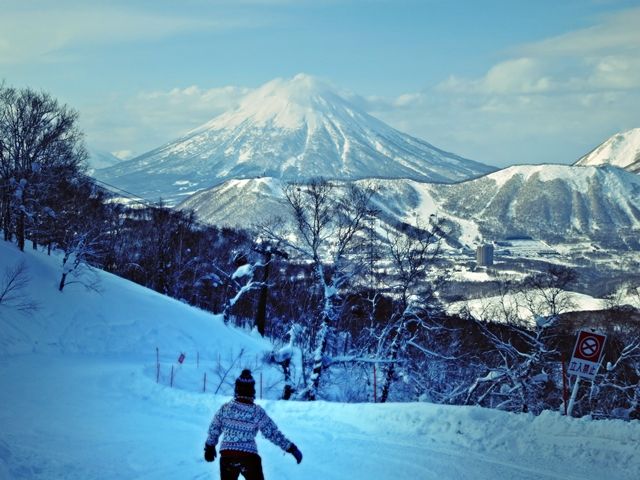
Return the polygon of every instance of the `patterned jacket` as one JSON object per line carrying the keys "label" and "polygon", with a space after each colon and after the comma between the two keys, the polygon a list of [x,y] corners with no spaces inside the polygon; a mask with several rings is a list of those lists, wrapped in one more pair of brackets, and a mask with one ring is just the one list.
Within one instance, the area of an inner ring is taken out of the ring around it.
{"label": "patterned jacket", "polygon": [[275,423],[259,405],[242,403],[234,400],[223,405],[214,416],[209,428],[206,444],[215,446],[222,434],[221,452],[228,450],[248,452],[257,454],[257,446],[255,440],[258,430],[270,441],[286,451],[292,444],[280,431]]}

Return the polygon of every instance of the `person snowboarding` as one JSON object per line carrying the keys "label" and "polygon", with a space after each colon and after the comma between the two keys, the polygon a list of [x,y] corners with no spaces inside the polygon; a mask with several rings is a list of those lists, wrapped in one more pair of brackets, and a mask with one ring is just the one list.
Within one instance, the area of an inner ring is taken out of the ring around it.
{"label": "person snowboarding", "polygon": [[287,439],[280,431],[275,423],[267,414],[263,408],[255,404],[255,383],[250,370],[244,369],[235,381],[234,400],[228,402],[221,406],[214,416],[209,428],[204,450],[204,457],[207,462],[213,462],[216,457],[216,446],[221,435],[222,439],[220,447],[220,468],[221,480],[237,480],[240,474],[247,480],[264,480],[261,458],[258,454],[255,438],[258,430],[270,441],[295,457],[298,464],[302,461],[302,454],[295,444]]}

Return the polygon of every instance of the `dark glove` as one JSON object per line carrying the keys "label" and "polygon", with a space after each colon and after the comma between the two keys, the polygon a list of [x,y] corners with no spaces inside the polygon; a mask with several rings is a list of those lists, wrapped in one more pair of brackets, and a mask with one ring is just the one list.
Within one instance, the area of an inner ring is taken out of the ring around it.
{"label": "dark glove", "polygon": [[215,460],[216,454],[216,450],[214,445],[205,444],[204,453],[204,457],[207,462],[212,462]]}
{"label": "dark glove", "polygon": [[303,456],[299,449],[297,448],[295,444],[292,443],[290,447],[287,450],[288,453],[292,454],[295,458],[298,464],[300,464]]}

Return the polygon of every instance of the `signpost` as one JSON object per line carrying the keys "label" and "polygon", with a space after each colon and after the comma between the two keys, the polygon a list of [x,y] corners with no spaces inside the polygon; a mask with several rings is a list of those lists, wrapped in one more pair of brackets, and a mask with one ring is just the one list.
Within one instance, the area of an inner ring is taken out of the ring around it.
{"label": "signpost", "polygon": [[584,378],[591,381],[595,379],[604,351],[604,347],[606,340],[606,336],[601,334],[589,331],[581,330],[578,334],[567,373],[576,377],[568,408],[568,414],[570,417],[578,391],[580,379]]}
{"label": "signpost", "polygon": [[568,368],[568,374],[575,375],[593,381],[597,373],[604,350],[604,345],[607,337],[597,333],[581,330],[578,335],[569,367]]}

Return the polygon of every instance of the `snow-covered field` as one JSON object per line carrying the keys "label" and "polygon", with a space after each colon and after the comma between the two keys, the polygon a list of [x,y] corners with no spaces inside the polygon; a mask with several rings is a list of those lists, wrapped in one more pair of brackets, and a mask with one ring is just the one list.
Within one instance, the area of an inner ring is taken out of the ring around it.
{"label": "snow-covered field", "polygon": [[[526,321],[534,321],[534,316],[522,293],[514,293],[503,296],[494,296],[462,301],[454,302],[448,305],[447,310],[449,314],[458,314],[466,310],[478,319],[502,319],[504,310],[510,311],[519,318]],[[562,297],[562,301],[567,307],[563,310],[580,311],[593,311],[607,308],[607,301],[577,292],[568,291]],[[529,295],[531,298],[537,298],[539,303],[543,302],[535,292]],[[542,307],[538,308],[543,311]]]}
{"label": "snow-covered field", "polygon": [[[227,327],[216,317],[98,271],[100,292],[88,291],[80,284],[70,284],[62,294],[57,291],[59,259],[28,251],[21,255],[12,244],[0,242],[0,279],[5,267],[24,259],[31,277],[29,291],[40,304],[39,310],[29,315],[0,307],[0,479],[218,479],[218,463],[208,464],[202,459],[202,449],[211,415],[230,393],[225,386],[218,395],[211,393],[218,383],[217,365],[229,366],[242,349],[243,355],[228,375],[234,378],[245,364],[262,374],[266,399],[260,402],[289,438],[296,442],[305,456],[301,465],[264,440],[258,440],[267,479],[439,479],[640,479],[640,459],[636,453],[640,440],[640,422],[598,421],[565,418],[551,411],[537,417],[472,407],[443,406],[424,403],[396,404],[348,404],[321,402],[284,402],[276,399],[278,372],[261,364],[262,355],[271,348],[268,342],[251,334]],[[161,382],[156,384],[155,347],[161,349]],[[170,364],[175,366],[175,389],[167,386]],[[210,373],[208,393],[201,392],[203,372]],[[188,354],[185,363],[179,368],[175,360],[180,352]]]}

